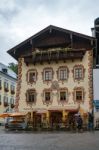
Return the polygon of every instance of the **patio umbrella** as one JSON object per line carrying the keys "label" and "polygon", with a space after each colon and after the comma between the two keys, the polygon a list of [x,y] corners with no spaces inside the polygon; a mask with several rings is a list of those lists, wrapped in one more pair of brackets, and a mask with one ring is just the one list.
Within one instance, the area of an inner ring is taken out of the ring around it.
{"label": "patio umbrella", "polygon": [[3,118],[11,116],[10,115],[10,113],[2,113],[1,115],[0,113],[0,118]]}

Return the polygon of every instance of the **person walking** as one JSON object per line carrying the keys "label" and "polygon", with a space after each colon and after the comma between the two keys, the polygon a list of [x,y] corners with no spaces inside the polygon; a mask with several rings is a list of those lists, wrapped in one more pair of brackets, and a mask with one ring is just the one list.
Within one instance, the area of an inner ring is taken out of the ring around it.
{"label": "person walking", "polygon": [[77,119],[77,127],[78,131],[82,131],[83,121],[80,115],[79,115]]}

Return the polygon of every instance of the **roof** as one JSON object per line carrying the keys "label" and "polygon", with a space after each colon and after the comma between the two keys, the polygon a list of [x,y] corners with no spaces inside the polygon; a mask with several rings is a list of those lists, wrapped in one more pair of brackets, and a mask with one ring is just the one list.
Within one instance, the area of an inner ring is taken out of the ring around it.
{"label": "roof", "polygon": [[16,59],[17,59],[17,57],[15,53],[20,49],[21,51],[21,48],[27,44],[28,42],[33,43],[33,39],[34,40],[39,37],[43,34],[47,32],[47,31],[51,32],[53,30],[66,34],[71,34],[76,36],[79,37],[89,40],[92,40],[96,38],[90,36],[79,33],[69,30],[58,27],[51,25],[49,25],[49,26],[45,28],[39,32],[32,36],[27,39],[14,47],[7,51],[10,55]]}
{"label": "roof", "polygon": [[[17,79],[17,74],[5,65],[1,63],[0,64],[0,72],[6,75],[7,76],[11,77],[12,78]],[[7,71],[7,73],[4,72],[3,69],[6,69]]]}

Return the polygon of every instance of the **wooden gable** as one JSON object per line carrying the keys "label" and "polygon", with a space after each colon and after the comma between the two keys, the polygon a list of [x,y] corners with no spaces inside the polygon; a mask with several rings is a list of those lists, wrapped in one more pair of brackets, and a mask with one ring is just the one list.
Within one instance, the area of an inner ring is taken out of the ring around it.
{"label": "wooden gable", "polygon": [[78,33],[53,26],[48,26],[48,27],[42,30],[33,36],[26,40],[21,43],[8,51],[9,54],[17,60],[20,57],[24,55],[28,55],[32,54],[33,51],[38,48],[40,50],[46,50],[50,48],[70,48],[80,50],[80,49],[91,50],[94,45],[94,40],[96,40],[92,37]]}

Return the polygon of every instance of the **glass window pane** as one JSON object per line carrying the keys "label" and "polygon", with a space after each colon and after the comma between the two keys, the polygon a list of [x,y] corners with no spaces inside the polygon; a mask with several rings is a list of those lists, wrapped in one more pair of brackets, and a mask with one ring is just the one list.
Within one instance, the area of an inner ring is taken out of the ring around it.
{"label": "glass window pane", "polygon": [[60,100],[66,100],[66,92],[60,92]]}
{"label": "glass window pane", "polygon": [[45,101],[50,101],[50,92],[45,92]]}
{"label": "glass window pane", "polygon": [[67,69],[65,67],[64,69],[60,69],[59,72],[59,79],[62,80],[68,79],[67,78]]}
{"label": "glass window pane", "polygon": [[83,76],[83,69],[81,68],[75,68],[75,78],[77,79],[81,79]]}
{"label": "glass window pane", "polygon": [[52,71],[51,70],[47,71],[45,69],[45,80],[52,80]]}
{"label": "glass window pane", "polygon": [[83,95],[82,91],[76,91],[76,100],[82,100],[83,99]]}

